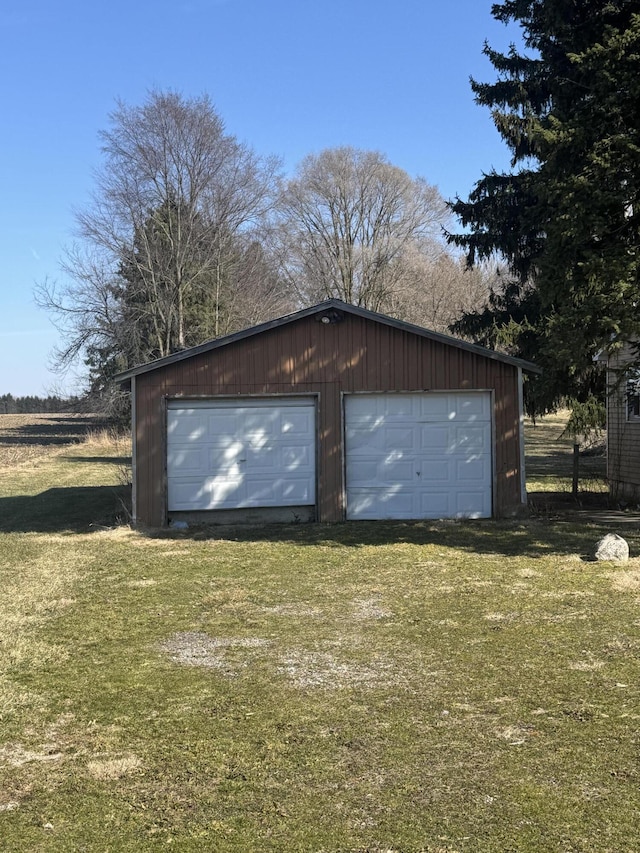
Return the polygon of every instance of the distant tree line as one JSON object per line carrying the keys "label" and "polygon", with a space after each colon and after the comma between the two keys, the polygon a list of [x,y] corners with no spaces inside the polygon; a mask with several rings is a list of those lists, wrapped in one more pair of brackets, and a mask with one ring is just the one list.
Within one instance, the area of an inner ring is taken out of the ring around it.
{"label": "distant tree line", "polygon": [[62,398],[55,395],[43,397],[29,395],[16,397],[9,393],[0,396],[0,414],[64,413],[78,411],[80,403],[79,397]]}

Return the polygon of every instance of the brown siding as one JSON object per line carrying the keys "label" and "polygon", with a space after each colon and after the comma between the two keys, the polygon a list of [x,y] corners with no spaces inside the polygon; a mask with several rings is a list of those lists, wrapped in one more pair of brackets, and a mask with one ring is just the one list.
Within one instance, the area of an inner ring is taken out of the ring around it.
{"label": "brown siding", "polygon": [[637,500],[640,496],[640,420],[627,420],[626,385],[624,375],[620,372],[633,355],[628,345],[618,354],[612,358],[609,364],[607,406],[607,471],[611,493],[616,497]]}
{"label": "brown siding", "polygon": [[341,393],[357,392],[453,390],[490,390],[494,392],[496,489],[494,495],[494,514],[504,515],[520,506],[520,476],[518,389],[518,371],[515,366],[348,313],[342,322],[324,326],[314,315],[137,376],[135,384],[137,391],[137,520],[157,527],[165,523],[165,499],[164,398],[181,396],[249,395],[314,393],[318,395],[318,516],[323,522],[343,519],[343,449]]}

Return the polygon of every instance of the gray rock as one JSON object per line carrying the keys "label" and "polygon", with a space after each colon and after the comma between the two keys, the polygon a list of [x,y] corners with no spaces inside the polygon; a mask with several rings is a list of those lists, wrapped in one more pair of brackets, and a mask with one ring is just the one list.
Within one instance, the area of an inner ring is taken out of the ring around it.
{"label": "gray rock", "polygon": [[599,561],[627,562],[629,558],[629,546],[625,539],[618,535],[611,533],[599,540],[596,546],[595,559]]}

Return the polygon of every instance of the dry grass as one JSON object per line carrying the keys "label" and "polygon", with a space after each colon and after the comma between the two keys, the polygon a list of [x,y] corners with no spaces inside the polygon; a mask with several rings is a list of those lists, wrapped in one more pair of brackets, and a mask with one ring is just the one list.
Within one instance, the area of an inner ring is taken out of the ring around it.
{"label": "dry grass", "polygon": [[[25,465],[0,480],[5,515],[31,493],[42,513],[0,533],[0,847],[12,853],[90,851],[289,851],[316,853],[444,853],[635,852],[640,794],[637,747],[640,722],[639,557],[620,567],[592,562],[588,556],[603,530],[563,520],[467,523],[305,525],[145,536],[124,526],[104,528],[93,524],[95,506],[82,491],[84,520],[46,523],[78,488],[101,490],[115,480],[122,450],[108,438],[59,447],[35,466]],[[640,530],[626,531],[633,555],[640,552]],[[53,482],[66,484],[50,495]]]}
{"label": "dry grass", "polygon": [[612,573],[611,577],[614,588],[620,592],[631,592],[635,593],[640,592],[640,560],[636,559],[632,560],[625,566],[625,570]]}
{"label": "dry grass", "polygon": [[68,415],[42,416],[0,415],[0,471],[2,475],[2,490],[0,494],[0,531],[46,532],[53,533],[67,529],[83,530],[90,526],[102,526],[113,523],[116,518],[127,519],[127,496],[130,490],[130,439],[101,430],[99,419],[92,416]]}
{"label": "dry grass", "polygon": [[95,416],[64,414],[49,415],[41,414],[19,415],[10,415],[2,414],[0,418],[0,468],[30,463],[54,454],[62,447],[85,441],[90,430],[95,430],[99,421]]}
{"label": "dry grass", "polygon": [[119,757],[95,759],[87,763],[87,770],[90,776],[94,779],[101,782],[118,780],[131,775],[140,771],[142,767],[142,762],[136,755],[127,755]]}
{"label": "dry grass", "polygon": [[[197,539],[175,534],[151,540],[124,528],[84,535],[4,534],[4,571],[12,593],[0,601],[0,645],[10,653],[1,662],[5,702],[0,750],[0,816],[5,841],[13,851],[88,849],[152,850],[167,845],[182,850],[260,851],[496,851],[579,850],[583,853],[629,853],[634,810],[640,806],[630,726],[637,726],[636,563],[621,569],[574,559],[599,532],[570,526],[506,524],[312,526],[236,532],[227,538]],[[28,688],[35,700],[26,706],[9,697]]]}
{"label": "dry grass", "polygon": [[0,468],[6,468],[32,461],[50,453],[55,452],[53,448],[46,449],[33,445],[4,445],[0,444]]}

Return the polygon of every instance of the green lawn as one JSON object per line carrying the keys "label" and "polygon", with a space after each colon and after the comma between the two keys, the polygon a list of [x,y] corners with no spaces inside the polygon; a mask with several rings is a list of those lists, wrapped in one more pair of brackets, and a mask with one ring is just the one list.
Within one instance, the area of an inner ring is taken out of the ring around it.
{"label": "green lawn", "polygon": [[[640,558],[621,568],[588,559],[601,529],[562,521],[307,525],[144,535],[112,522],[121,513],[123,446],[104,440],[56,447],[1,469],[0,492],[0,849],[8,851],[311,851],[315,853],[409,851],[629,853],[638,849],[640,709]],[[640,553],[640,530],[626,527],[633,554]]]}

